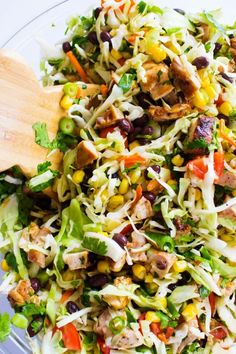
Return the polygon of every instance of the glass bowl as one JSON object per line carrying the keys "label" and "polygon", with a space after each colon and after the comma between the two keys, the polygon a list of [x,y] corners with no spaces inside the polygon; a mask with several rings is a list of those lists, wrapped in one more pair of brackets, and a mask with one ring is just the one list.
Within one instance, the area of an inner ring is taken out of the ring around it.
{"label": "glass bowl", "polygon": [[[40,14],[27,23],[4,44],[4,47],[13,49],[22,55],[35,72],[36,76],[40,79],[40,49],[36,38],[46,39],[50,43],[55,43],[60,42],[63,37],[66,26],[65,22],[68,17],[80,14],[85,14],[95,7],[99,6],[99,0],[64,0]],[[235,0],[218,0],[216,5],[215,0],[197,0],[191,0],[187,2],[184,0],[178,0],[178,5],[175,0],[156,0],[157,5],[161,6],[178,7],[193,12],[201,11],[203,9],[207,9],[223,8],[223,21],[229,23],[233,23],[235,19],[233,8]],[[8,340],[4,343],[0,343],[0,354],[25,353],[30,354],[31,350],[24,335],[24,331],[19,330],[13,327],[12,332]],[[12,317],[13,312],[4,294],[0,294],[0,308],[4,310],[0,312],[8,311]],[[0,270],[0,283],[3,274]]]}

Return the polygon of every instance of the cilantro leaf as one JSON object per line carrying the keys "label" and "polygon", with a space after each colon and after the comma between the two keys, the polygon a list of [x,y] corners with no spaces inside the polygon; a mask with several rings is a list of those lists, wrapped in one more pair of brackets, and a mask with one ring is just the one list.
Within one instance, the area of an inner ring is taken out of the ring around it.
{"label": "cilantro leaf", "polygon": [[201,286],[199,290],[200,297],[203,299],[209,296],[210,292],[208,289],[203,286]]}
{"label": "cilantro leaf", "polygon": [[157,81],[160,82],[161,77],[163,73],[162,69],[161,71],[160,69],[157,74]]}
{"label": "cilantro leaf", "polygon": [[3,313],[5,314],[0,314],[0,342],[4,342],[8,337],[10,333],[11,329],[10,317],[8,313]]}
{"label": "cilantro leaf", "polygon": [[46,162],[39,164],[37,167],[38,174],[42,173],[48,170],[48,166],[49,167],[51,166],[51,162],[47,161]]}
{"label": "cilantro leaf", "polygon": [[18,187],[16,193],[17,198],[18,202],[18,211],[19,213],[18,220],[23,226],[27,226],[29,222],[29,215],[31,210],[33,206],[33,200],[29,197],[23,192],[22,187]]}
{"label": "cilantro leaf", "polygon": [[190,149],[204,149],[208,150],[209,148],[209,144],[204,140],[206,139],[201,138],[199,139],[195,139],[192,141],[187,143],[187,148]]}
{"label": "cilantro leaf", "polygon": [[133,79],[134,79],[134,75],[133,74],[125,73],[121,78],[118,84],[118,85],[123,91],[125,93],[129,91],[132,85]]}
{"label": "cilantro leaf", "polygon": [[48,170],[31,178],[27,184],[31,191],[35,192],[39,192],[45,189],[51,185],[52,185],[54,178],[58,175],[58,171]]}
{"label": "cilantro leaf", "polygon": [[107,246],[105,242],[100,240],[96,238],[88,237],[85,236],[83,239],[82,244],[83,247],[99,255],[106,255],[107,251]]}
{"label": "cilantro leaf", "polygon": [[147,3],[146,3],[143,1],[141,1],[140,3],[139,1],[138,8],[139,13],[143,13],[147,7]]}
{"label": "cilantro leaf", "polygon": [[34,333],[38,333],[42,327],[42,321],[38,320],[34,320],[31,324],[31,326],[33,330]]}
{"label": "cilantro leaf", "polygon": [[40,305],[35,305],[37,304],[31,303],[25,304],[22,308],[22,314],[26,316],[26,317],[30,317],[34,315],[44,315],[46,311],[45,303],[41,302]]}
{"label": "cilantro leaf", "polygon": [[42,123],[38,122],[32,126],[35,132],[35,142],[39,145],[46,148],[51,150],[55,148],[56,148],[54,140],[51,142],[48,135],[46,123]]}

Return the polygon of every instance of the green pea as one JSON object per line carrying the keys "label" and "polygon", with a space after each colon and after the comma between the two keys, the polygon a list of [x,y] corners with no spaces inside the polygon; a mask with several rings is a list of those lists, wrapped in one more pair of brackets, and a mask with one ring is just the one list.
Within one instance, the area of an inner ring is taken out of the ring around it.
{"label": "green pea", "polygon": [[59,123],[59,128],[62,132],[63,133],[67,135],[68,135],[72,134],[76,126],[75,122],[70,118],[66,117],[65,117],[61,119]]}
{"label": "green pea", "polygon": [[78,85],[75,83],[66,83],[64,86],[63,90],[66,96],[67,95],[71,97],[71,98],[75,98],[77,96],[78,90]]}

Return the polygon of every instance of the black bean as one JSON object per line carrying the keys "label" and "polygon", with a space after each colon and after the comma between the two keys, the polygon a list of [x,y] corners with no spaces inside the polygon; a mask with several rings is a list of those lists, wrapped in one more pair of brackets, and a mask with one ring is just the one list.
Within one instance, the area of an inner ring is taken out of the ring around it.
{"label": "black bean", "polygon": [[174,8],[175,11],[182,15],[185,15],[185,11],[181,9],[177,8]]}
{"label": "black bean", "polygon": [[138,140],[141,145],[145,145],[149,143],[149,140],[142,138],[140,139],[139,137],[139,140]]}
{"label": "black bean", "polygon": [[68,301],[68,303],[66,305],[67,311],[71,314],[76,312],[80,310],[79,309],[76,303],[72,301]]}
{"label": "black bean", "polygon": [[88,281],[89,285],[93,288],[100,288],[105,285],[108,281],[108,279],[107,275],[103,274],[99,274],[95,275],[88,279]]}
{"label": "black bean", "polygon": [[209,65],[209,61],[206,57],[202,56],[195,58],[192,63],[195,67],[196,65],[197,70],[199,70],[205,68]]}
{"label": "black bean", "polygon": [[127,244],[128,241],[126,236],[122,234],[118,233],[116,234],[114,234],[113,239],[114,241],[120,245],[120,247],[124,248]]}
{"label": "black bean", "polygon": [[218,117],[217,115],[218,119],[223,119],[224,120],[226,125],[227,125],[231,122],[230,121],[229,117],[225,116],[224,114],[220,113],[219,115],[218,113]]}
{"label": "black bean", "polygon": [[152,203],[154,203],[154,202],[156,198],[156,196],[151,192],[145,191],[147,192],[143,192],[143,196]]}
{"label": "black bean", "polygon": [[66,53],[68,52],[71,51],[72,48],[69,42],[64,42],[62,46],[62,48],[65,54]]}
{"label": "black bean", "polygon": [[28,326],[27,331],[30,337],[33,337],[39,333],[43,327],[44,321],[44,317],[39,315],[38,315],[36,316],[35,316]]}
{"label": "black bean", "polygon": [[143,128],[141,134],[144,135],[152,135],[153,133],[153,127],[151,126],[147,126]]}
{"label": "black bean", "polygon": [[130,133],[128,137],[128,141],[131,142],[135,140],[137,135],[141,133],[142,129],[141,127],[135,127],[132,133],[131,134]]}
{"label": "black bean", "polygon": [[147,114],[145,114],[141,117],[136,119],[132,122],[135,128],[136,127],[142,127],[146,125],[149,121],[149,118]]}
{"label": "black bean", "polygon": [[142,93],[142,92],[138,94],[137,93],[136,97],[140,106],[144,109],[147,109],[150,105],[152,102],[149,95],[145,93]]}
{"label": "black bean", "polygon": [[95,265],[95,264],[97,261],[97,255],[95,253],[91,252],[90,251],[88,257],[89,261],[89,265],[91,266]]}
{"label": "black bean", "polygon": [[30,279],[31,285],[31,286],[34,290],[36,294],[40,289],[41,283],[40,285],[40,280],[37,278],[32,278]]}
{"label": "black bean", "polygon": [[100,37],[103,42],[109,42],[111,45],[111,37],[109,32],[105,31],[103,31],[102,33],[101,31]]}
{"label": "black bean", "polygon": [[158,269],[163,270],[165,270],[167,267],[167,259],[166,261],[165,257],[158,255],[156,259],[156,264]]}
{"label": "black bean", "polygon": [[229,34],[229,38],[232,39],[234,38],[234,34]]}
{"label": "black bean", "polygon": [[215,55],[221,50],[222,46],[222,44],[217,42],[216,41],[215,46],[213,53],[214,51],[214,55]]}
{"label": "black bean", "polygon": [[92,31],[88,33],[87,38],[92,44],[97,45],[99,44],[97,37],[96,31]]}
{"label": "black bean", "polygon": [[151,167],[156,173],[160,173],[160,169],[161,170],[159,165],[152,165]]}
{"label": "black bean", "polygon": [[118,124],[119,128],[123,131],[127,133],[130,133],[134,131],[133,125],[132,122],[127,119],[123,118],[125,119],[121,119]]}
{"label": "black bean", "polygon": [[100,13],[101,13],[102,9],[101,7],[97,7],[94,11],[94,17],[97,19],[98,18]]}
{"label": "black bean", "polygon": [[177,286],[177,284],[175,283],[171,284],[168,286],[169,291],[170,290],[173,291]]}
{"label": "black bean", "polygon": [[116,172],[112,174],[111,177],[114,178],[118,178],[119,176],[120,175]]}
{"label": "black bean", "polygon": [[233,78],[229,76],[225,73],[222,73],[220,74],[222,77],[223,78],[231,83],[233,83]]}

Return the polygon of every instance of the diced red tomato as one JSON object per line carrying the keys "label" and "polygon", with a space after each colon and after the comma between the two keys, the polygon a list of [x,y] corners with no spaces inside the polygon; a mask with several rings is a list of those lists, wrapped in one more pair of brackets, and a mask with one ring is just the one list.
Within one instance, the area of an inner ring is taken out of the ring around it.
{"label": "diced red tomato", "polygon": [[167,339],[172,336],[174,332],[174,328],[172,327],[167,327],[165,335],[166,339]]}
{"label": "diced red tomato", "polygon": [[60,330],[62,333],[62,339],[65,347],[70,350],[80,350],[81,348],[81,342],[79,334],[76,328],[72,323],[68,323],[68,324],[60,328]]}
{"label": "diced red tomato", "polygon": [[108,127],[101,130],[99,134],[100,137],[102,138],[106,138],[108,134],[114,132],[115,128],[113,125],[112,127]]}
{"label": "diced red tomato", "polygon": [[218,327],[216,328],[212,330],[211,330],[210,334],[216,338],[216,339],[221,340],[227,337],[227,331],[223,328],[225,327]]}
{"label": "diced red tomato", "polygon": [[102,337],[98,337],[97,340],[98,343],[102,354],[110,354],[110,349],[105,343],[104,339]]}
{"label": "diced red tomato", "polygon": [[123,58],[118,59],[118,63],[122,66],[123,66],[126,60],[126,59],[122,57]]}
{"label": "diced red tomato", "polygon": [[214,314],[216,307],[216,297],[214,293],[212,292],[211,292],[208,298],[209,300],[210,305],[211,309],[211,313]]}
{"label": "diced red tomato", "polygon": [[162,331],[160,327],[160,323],[154,323],[154,322],[150,324],[150,328],[151,330],[156,336],[162,333]]}
{"label": "diced red tomato", "polygon": [[[195,159],[188,162],[187,167],[194,175],[200,179],[204,179],[205,175],[208,171],[208,167],[204,157],[199,157]],[[224,169],[224,153],[222,152],[215,152],[214,155],[214,166],[215,172],[219,178],[222,174]]]}

